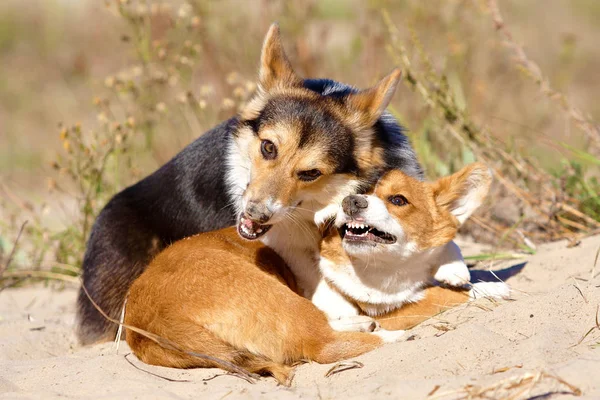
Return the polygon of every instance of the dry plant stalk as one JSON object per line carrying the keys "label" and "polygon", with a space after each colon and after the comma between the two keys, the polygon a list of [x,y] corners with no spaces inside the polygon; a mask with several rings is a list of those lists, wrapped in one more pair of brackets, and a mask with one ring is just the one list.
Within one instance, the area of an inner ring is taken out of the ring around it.
{"label": "dry plant stalk", "polygon": [[181,379],[177,379],[171,378],[154,373],[150,371],[144,369],[134,364],[127,356],[131,354],[132,353],[127,353],[124,357],[127,362],[136,369],[148,374],[170,382],[190,382],[190,380]]}
{"label": "dry plant stalk", "polygon": [[506,378],[488,386],[482,387],[468,384],[457,390],[443,392],[436,395],[427,397],[429,400],[446,398],[450,397],[454,399],[516,399],[529,398],[532,390],[540,383],[545,380],[553,381],[567,388],[567,390],[562,390],[561,393],[568,393],[574,396],[581,396],[582,392],[578,387],[569,383],[563,379],[555,375],[542,371],[537,372],[527,372],[522,375]]}
{"label": "dry plant stalk", "polygon": [[5,264],[3,265],[0,264],[0,279],[2,278],[5,271],[7,270],[11,263],[15,253],[18,246],[18,243],[20,239],[24,229],[28,221],[26,220],[21,226],[17,236],[14,242],[13,247],[10,254],[9,255]]}
{"label": "dry plant stalk", "polygon": [[552,88],[547,78],[543,76],[542,72],[539,66],[528,57],[522,46],[515,42],[514,38],[511,32],[507,27],[498,6],[497,0],[488,0],[488,7],[497,31],[501,33],[504,37],[504,45],[512,51],[519,66],[538,86],[542,92],[550,99],[558,103],[569,118],[573,120],[576,124],[586,135],[590,143],[590,147],[596,156],[600,154],[600,128],[588,117],[579,109],[571,104],[568,100],[565,95]]}
{"label": "dry plant stalk", "polygon": [[358,361],[342,361],[337,363],[332,367],[328,370],[324,376],[328,378],[338,373],[353,369],[359,369],[364,367],[364,364]]}
{"label": "dry plant stalk", "polygon": [[[552,240],[575,237],[574,231],[587,232],[597,227],[600,223],[578,211],[578,201],[565,195],[561,189],[560,180],[518,154],[509,153],[507,144],[492,135],[483,126],[478,126],[467,112],[458,106],[455,97],[449,89],[444,75],[436,71],[429,60],[418,38],[414,32],[411,38],[411,43],[416,49],[425,72],[419,73],[413,64],[404,45],[400,41],[400,34],[387,12],[383,11],[383,17],[391,38],[388,50],[395,61],[402,67],[405,77],[404,82],[414,91],[418,93],[426,104],[439,114],[446,130],[463,146],[492,168],[496,180],[510,195],[537,215],[536,219],[527,219],[526,222],[535,224],[543,234],[542,240]],[[509,226],[501,225],[489,215],[472,219],[477,225],[497,236],[501,236],[518,247],[527,243],[521,233]]]}

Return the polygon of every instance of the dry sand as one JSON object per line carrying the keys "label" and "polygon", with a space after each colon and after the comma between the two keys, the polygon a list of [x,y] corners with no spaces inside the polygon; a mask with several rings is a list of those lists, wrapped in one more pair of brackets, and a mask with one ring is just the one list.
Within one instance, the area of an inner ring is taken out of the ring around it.
{"label": "dry sand", "polygon": [[[354,359],[365,366],[324,377],[331,365],[306,364],[299,367],[291,388],[277,386],[273,379],[265,378],[253,385],[235,377],[225,375],[218,369],[178,370],[144,365],[131,354],[123,341],[117,354],[112,343],[85,348],[78,347],[73,332],[76,287],[58,291],[43,287],[8,289],[0,293],[0,398],[138,398],[142,399],[241,398],[427,398],[459,398],[487,389],[484,393],[489,398],[527,398],[544,395],[538,398],[569,398],[576,386],[586,398],[600,398],[600,329],[594,329],[582,340],[584,336],[596,323],[595,319],[600,300],[600,264],[593,280],[589,280],[600,243],[600,236],[584,239],[578,247],[568,248],[564,241],[541,246],[536,255],[515,261],[494,263],[493,270],[499,270],[502,277],[519,272],[506,280],[515,289],[514,300],[498,303],[483,300],[452,310],[424,323],[408,333],[412,340],[386,345],[378,350]],[[466,253],[478,251],[476,246],[465,246]],[[560,382],[551,376],[559,377],[573,387]]]}

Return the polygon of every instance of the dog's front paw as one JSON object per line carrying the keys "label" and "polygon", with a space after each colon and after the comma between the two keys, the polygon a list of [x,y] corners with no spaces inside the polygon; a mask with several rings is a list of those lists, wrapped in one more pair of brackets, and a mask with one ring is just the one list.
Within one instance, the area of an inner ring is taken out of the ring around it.
{"label": "dog's front paw", "polygon": [[440,266],[434,276],[434,279],[441,283],[454,287],[460,287],[466,285],[470,282],[470,273],[468,268],[466,264],[462,261],[454,261],[447,264]]}
{"label": "dog's front paw", "polygon": [[405,330],[397,330],[393,331],[381,329],[372,333],[378,336],[382,339],[384,343],[391,343],[398,342],[402,339],[405,334]]}
{"label": "dog's front paw", "polygon": [[380,329],[379,323],[372,318],[367,316],[359,315],[352,316],[342,317],[337,319],[333,319],[329,320],[329,323],[332,328],[337,331],[369,332],[372,332]]}
{"label": "dog's front paw", "polygon": [[328,221],[336,216],[339,209],[339,205],[335,204],[330,204],[324,208],[315,212],[314,217],[314,221],[316,225],[320,227]]}

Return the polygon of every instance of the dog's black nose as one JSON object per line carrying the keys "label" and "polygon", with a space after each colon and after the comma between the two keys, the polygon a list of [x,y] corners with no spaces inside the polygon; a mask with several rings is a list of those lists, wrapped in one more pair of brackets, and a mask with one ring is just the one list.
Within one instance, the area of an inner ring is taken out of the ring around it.
{"label": "dog's black nose", "polygon": [[356,214],[368,207],[368,202],[365,196],[359,195],[351,195],[343,199],[342,206],[343,211],[347,214],[351,216]]}
{"label": "dog's black nose", "polygon": [[250,201],[246,205],[245,213],[249,219],[257,223],[261,224],[267,222],[272,216],[272,212],[264,204],[256,202]]}

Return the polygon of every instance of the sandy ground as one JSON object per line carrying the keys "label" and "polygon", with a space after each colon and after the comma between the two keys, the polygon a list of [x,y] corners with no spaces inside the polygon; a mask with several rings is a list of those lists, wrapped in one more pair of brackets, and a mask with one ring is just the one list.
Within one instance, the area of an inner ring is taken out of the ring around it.
{"label": "sandy ground", "polygon": [[[179,370],[144,365],[132,355],[123,341],[117,354],[113,343],[84,348],[78,346],[73,333],[75,288],[67,288],[61,291],[40,287],[4,290],[0,295],[0,398],[144,398],[202,399],[269,398],[285,399],[306,398],[461,398],[479,393],[492,398],[569,398],[578,388],[585,398],[600,398],[600,329],[593,329],[600,300],[600,264],[594,279],[590,280],[595,257],[600,245],[600,236],[584,239],[578,247],[569,248],[562,242],[541,246],[536,254],[521,260],[479,264],[478,269],[492,268],[514,288],[514,300],[498,303],[482,300],[447,312],[420,325],[408,333],[411,340],[385,346],[376,351],[356,358],[364,366],[324,377],[331,365],[306,364],[299,367],[291,388],[279,387],[270,377],[251,384],[215,369]],[[465,245],[465,253],[478,252],[477,246]],[[475,273],[476,278],[485,278],[486,272]]]}

